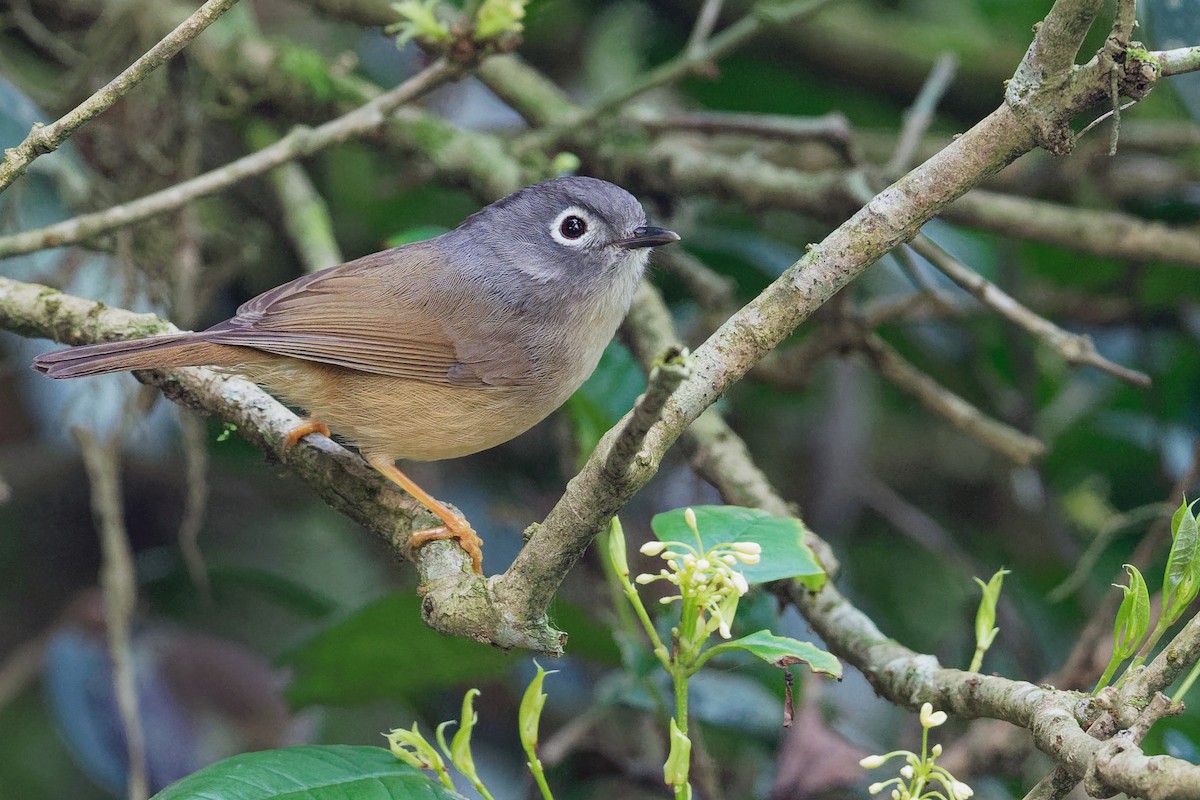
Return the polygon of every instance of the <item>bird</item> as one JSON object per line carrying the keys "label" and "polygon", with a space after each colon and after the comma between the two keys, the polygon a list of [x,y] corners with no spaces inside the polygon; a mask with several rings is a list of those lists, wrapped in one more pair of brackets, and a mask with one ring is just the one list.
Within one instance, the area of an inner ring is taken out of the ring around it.
{"label": "bird", "polygon": [[674,231],[648,225],[643,208],[633,195],[615,184],[592,177],[566,176],[527,186],[481,209],[446,234],[373,254],[292,280],[243,303],[233,317],[204,330],[87,345],[43,354],[32,363],[35,370],[59,379],[133,370],[209,365],[243,374],[287,404],[303,409],[308,416],[288,434],[287,447],[312,433],[335,434],[356,447],[368,464],[426,506],[443,524],[413,534],[409,543],[414,548],[436,539],[454,539],[470,557],[475,573],[482,574],[482,542],[469,523],[398,470],[396,460],[434,461],[459,457],[494,447],[521,434],[556,410],[591,374],[629,308],[653,248],[680,240]]}

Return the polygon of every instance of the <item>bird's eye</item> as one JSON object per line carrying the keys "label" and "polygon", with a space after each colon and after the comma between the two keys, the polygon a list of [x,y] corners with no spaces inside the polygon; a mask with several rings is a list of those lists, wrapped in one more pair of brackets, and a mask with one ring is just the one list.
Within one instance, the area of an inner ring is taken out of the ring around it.
{"label": "bird's eye", "polygon": [[565,218],[560,225],[559,231],[563,237],[573,240],[582,237],[587,231],[587,225],[585,221],[579,217],[571,215]]}

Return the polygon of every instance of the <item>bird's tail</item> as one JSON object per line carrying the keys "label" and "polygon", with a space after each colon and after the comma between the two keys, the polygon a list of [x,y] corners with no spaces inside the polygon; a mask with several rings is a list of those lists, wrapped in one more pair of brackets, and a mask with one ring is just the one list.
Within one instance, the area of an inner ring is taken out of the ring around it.
{"label": "bird's tail", "polygon": [[159,369],[199,365],[232,366],[254,360],[259,353],[249,348],[211,343],[195,332],[156,336],[142,339],[108,342],[66,349],[40,355],[33,362],[34,369],[54,379],[73,378],[114,372],[145,369]]}

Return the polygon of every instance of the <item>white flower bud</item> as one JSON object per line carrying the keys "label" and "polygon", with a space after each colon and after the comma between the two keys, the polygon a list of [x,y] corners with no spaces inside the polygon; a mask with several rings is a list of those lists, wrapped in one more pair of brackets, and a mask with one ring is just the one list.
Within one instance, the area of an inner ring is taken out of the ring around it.
{"label": "white flower bud", "polygon": [[663,552],[667,547],[667,543],[659,541],[649,541],[641,546],[640,551],[642,554],[651,557],[656,556]]}
{"label": "white flower bud", "polygon": [[883,788],[883,783],[878,782],[870,785],[868,789],[869,794],[876,794],[880,792]]}
{"label": "white flower bud", "polygon": [[740,554],[756,556],[761,554],[762,550],[761,546],[755,542],[737,542],[730,545],[731,549]]}
{"label": "white flower bud", "polygon": [[739,596],[745,595],[749,589],[748,583],[744,577],[740,572],[735,571],[730,574],[730,580],[737,591]]}
{"label": "white flower bud", "polygon": [[725,639],[731,638],[731,631],[727,622],[722,618],[719,623],[718,627],[718,631],[721,637]]}
{"label": "white flower bud", "polygon": [[870,755],[860,760],[859,765],[865,769],[874,769],[883,765],[887,760],[885,756],[881,755]]}
{"label": "white flower bud", "polygon": [[936,743],[931,749],[931,753],[934,758],[938,757],[942,754],[943,750],[941,743]]}
{"label": "white flower bud", "polygon": [[684,511],[685,522],[693,531],[697,530],[697,521],[695,513],[692,508],[688,507]]}
{"label": "white flower bud", "polygon": [[662,576],[647,574],[639,574],[635,579],[636,584],[644,585],[659,579]]}
{"label": "white flower bud", "polygon": [[974,792],[972,788],[968,785],[959,781],[954,781],[952,785],[952,791],[956,800],[967,800],[973,796]]}
{"label": "white flower bud", "polygon": [[732,566],[738,563],[737,557],[731,554],[725,554],[720,557],[721,561],[727,565]]}
{"label": "white flower bud", "polygon": [[931,704],[927,702],[922,705],[920,712],[920,721],[922,726],[928,729],[939,726],[945,723],[948,718],[945,712],[940,711],[934,712]]}
{"label": "white flower bud", "polygon": [[912,765],[906,765],[900,769],[900,775],[906,779],[912,779],[914,772]]}
{"label": "white flower bud", "polygon": [[710,568],[710,564],[708,560],[704,558],[700,558],[696,563],[696,567],[698,570],[705,571]]}
{"label": "white flower bud", "polygon": [[896,788],[892,790],[891,795],[892,800],[901,800],[902,795],[900,789]]}

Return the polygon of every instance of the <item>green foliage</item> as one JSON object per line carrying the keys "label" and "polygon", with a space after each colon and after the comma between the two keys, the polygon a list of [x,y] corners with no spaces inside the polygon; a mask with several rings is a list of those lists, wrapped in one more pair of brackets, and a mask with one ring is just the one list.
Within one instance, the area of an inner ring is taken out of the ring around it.
{"label": "green foliage", "polygon": [[719,651],[740,650],[748,652],[768,663],[783,668],[799,663],[804,663],[810,670],[837,678],[841,678],[842,670],[840,662],[831,654],[810,643],[775,635],[765,629],[752,634],[718,645]]}
{"label": "green foliage", "polygon": [[975,623],[975,631],[976,647],[974,656],[968,671],[976,672],[980,669],[984,655],[990,647],[999,630],[995,625],[996,611],[1004,576],[1010,574],[1008,570],[1000,569],[985,583],[976,576],[975,580],[982,590],[982,597],[977,612]]}
{"label": "green foliage", "polygon": [[1167,626],[1173,625],[1192,602],[1200,588],[1200,528],[1193,510],[1197,500],[1188,505],[1185,500],[1174,514],[1171,522],[1172,542],[1164,578],[1162,618]]}
{"label": "green foliage", "polygon": [[451,35],[448,25],[437,18],[436,11],[439,5],[439,0],[404,0],[393,4],[392,8],[402,19],[386,27],[384,32],[395,37],[397,48],[402,47],[413,39],[429,45],[443,44],[451,40]]}
{"label": "green foliage", "polygon": [[1135,566],[1126,564],[1125,568],[1129,576],[1129,585],[1118,585],[1124,596],[1116,616],[1113,637],[1113,651],[1110,661],[1098,682],[1094,692],[1098,691],[1106,686],[1120,664],[1135,654],[1139,645],[1145,637],[1149,627],[1150,609],[1150,600],[1147,586],[1140,572]]}
{"label": "green foliage", "polygon": [[[778,517],[761,510],[734,506],[694,506],[694,512],[702,546],[706,550],[721,543],[754,542],[762,548],[762,558],[757,564],[737,564],[748,583],[754,584],[792,578],[798,579],[811,589],[817,590],[824,584],[825,574],[812,551],[805,542],[806,528],[799,519],[792,517]],[[663,541],[686,541],[692,537],[691,529],[687,523],[684,508],[654,515],[651,524],[656,537]]]}
{"label": "green foliage", "polygon": [[356,798],[378,800],[460,800],[460,796],[440,786],[414,767],[402,762],[386,750],[376,747],[336,745],[298,747],[247,753],[226,759],[203,769],[173,784],[154,796],[153,800],[194,800],[199,797],[217,800],[341,800]]}
{"label": "green foliage", "polygon": [[444,637],[425,627],[420,618],[420,599],[408,591],[388,595],[324,629],[282,656],[280,660],[294,671],[294,678],[288,690],[289,700],[298,707],[319,704],[348,706],[385,698],[416,698],[433,689],[449,687],[471,680],[484,680],[501,676],[509,670],[512,660],[493,648],[464,639]]}

